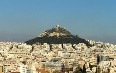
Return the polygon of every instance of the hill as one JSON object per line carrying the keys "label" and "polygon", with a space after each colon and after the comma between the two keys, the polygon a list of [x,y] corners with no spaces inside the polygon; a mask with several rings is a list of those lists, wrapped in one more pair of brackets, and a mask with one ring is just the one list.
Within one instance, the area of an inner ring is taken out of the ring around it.
{"label": "hill", "polygon": [[88,46],[91,46],[89,42],[84,39],[81,38],[76,35],[77,36],[72,35],[68,30],[64,28],[59,26],[58,24],[57,26],[47,30],[39,35],[40,36],[33,39],[26,41],[26,43],[31,45],[37,43],[41,43],[41,44],[45,43],[52,44],[59,44],[68,43],[75,44],[84,43]]}

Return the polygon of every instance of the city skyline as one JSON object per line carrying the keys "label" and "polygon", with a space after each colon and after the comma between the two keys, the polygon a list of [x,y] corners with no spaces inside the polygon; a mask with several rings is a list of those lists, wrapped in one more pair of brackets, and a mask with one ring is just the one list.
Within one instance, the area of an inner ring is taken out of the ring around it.
{"label": "city skyline", "polygon": [[116,1],[102,0],[101,2],[100,0],[94,1],[90,0],[88,1],[64,0],[65,1],[57,0],[59,1],[49,0],[51,1],[44,0],[40,1],[36,0],[35,1],[27,0],[23,1],[23,0],[18,1],[14,0],[10,1],[6,0],[7,1],[0,1],[0,41],[15,41],[22,42],[26,41],[31,38],[37,37],[38,35],[46,30],[55,26],[59,24],[61,26],[62,26],[71,32],[72,34],[77,35],[78,35],[83,38],[93,40],[112,43],[115,44],[116,44],[116,33],[115,35],[116,28],[115,30],[116,24],[116,7],[115,3]]}

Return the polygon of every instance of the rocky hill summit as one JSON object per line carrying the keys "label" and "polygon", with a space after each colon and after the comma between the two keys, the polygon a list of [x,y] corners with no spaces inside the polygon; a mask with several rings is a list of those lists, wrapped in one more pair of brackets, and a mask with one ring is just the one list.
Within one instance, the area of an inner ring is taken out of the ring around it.
{"label": "rocky hill summit", "polygon": [[50,37],[55,36],[60,37],[60,36],[64,37],[63,36],[67,37],[65,36],[72,36],[72,34],[66,29],[58,25],[54,27],[51,29],[49,29],[44,32],[40,34],[40,37],[48,36],[46,37],[52,36]]}
{"label": "rocky hill summit", "polygon": [[31,45],[37,43],[41,43],[41,44],[45,43],[52,44],[64,44],[68,43],[75,44],[83,43],[87,45],[87,46],[91,46],[89,42],[84,39],[81,38],[76,35],[76,36],[71,34],[68,30],[58,25],[54,27],[50,29],[49,29],[42,33],[37,37],[33,39],[26,41],[26,43]]}

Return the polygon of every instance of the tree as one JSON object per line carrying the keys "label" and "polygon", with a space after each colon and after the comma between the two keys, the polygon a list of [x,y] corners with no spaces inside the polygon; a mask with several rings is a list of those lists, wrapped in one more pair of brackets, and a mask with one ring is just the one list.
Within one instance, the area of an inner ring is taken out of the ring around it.
{"label": "tree", "polygon": [[84,64],[82,73],[87,73],[86,70],[85,64]]}
{"label": "tree", "polygon": [[108,67],[108,73],[110,73],[110,69]]}
{"label": "tree", "polygon": [[92,71],[92,65],[89,63],[90,70]]}
{"label": "tree", "polygon": [[97,56],[97,64],[99,64],[100,60],[100,56],[98,54]]}
{"label": "tree", "polygon": [[72,73],[82,73],[82,70],[80,66],[79,66],[77,67],[76,67],[75,71]]}
{"label": "tree", "polygon": [[56,70],[54,71],[52,72],[54,73],[58,73],[60,72]]}
{"label": "tree", "polygon": [[96,70],[96,73],[100,73],[100,67],[98,66]]}

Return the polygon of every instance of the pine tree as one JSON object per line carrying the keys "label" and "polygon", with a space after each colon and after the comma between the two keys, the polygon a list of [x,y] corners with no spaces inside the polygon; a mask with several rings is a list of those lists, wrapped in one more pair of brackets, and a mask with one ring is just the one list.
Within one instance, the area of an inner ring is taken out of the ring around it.
{"label": "pine tree", "polygon": [[86,70],[85,64],[84,64],[82,73],[87,73]]}
{"label": "pine tree", "polygon": [[92,71],[92,65],[89,63],[90,70]]}
{"label": "pine tree", "polygon": [[100,73],[100,68],[99,65],[96,69],[96,73]]}

